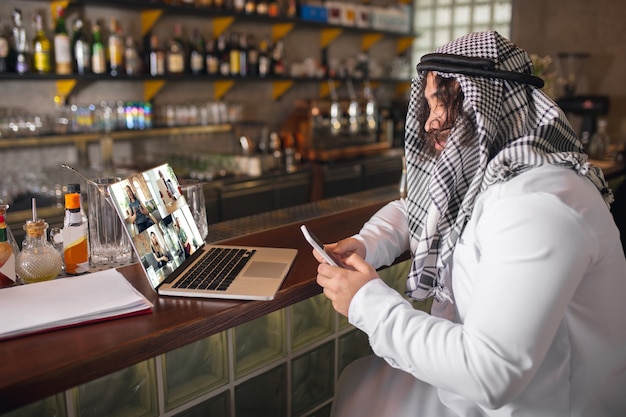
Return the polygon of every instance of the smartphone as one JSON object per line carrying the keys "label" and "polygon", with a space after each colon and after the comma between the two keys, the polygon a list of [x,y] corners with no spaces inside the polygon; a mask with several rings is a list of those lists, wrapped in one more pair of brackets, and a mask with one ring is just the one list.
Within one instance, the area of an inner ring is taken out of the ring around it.
{"label": "smartphone", "polygon": [[309,231],[305,225],[301,225],[301,230],[305,238],[314,249],[318,251],[326,261],[329,264],[335,266],[340,266],[341,264],[329,251],[325,250],[323,244],[314,234]]}

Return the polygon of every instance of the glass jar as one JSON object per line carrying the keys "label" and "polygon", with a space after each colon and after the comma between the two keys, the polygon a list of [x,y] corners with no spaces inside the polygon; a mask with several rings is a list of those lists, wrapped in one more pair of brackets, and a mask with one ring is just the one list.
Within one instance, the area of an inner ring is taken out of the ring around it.
{"label": "glass jar", "polygon": [[47,235],[48,223],[42,219],[28,220],[23,227],[26,233],[22,248],[16,259],[16,273],[24,283],[33,283],[43,281],[51,280],[57,277],[62,271],[62,258],[60,254],[48,240]]}

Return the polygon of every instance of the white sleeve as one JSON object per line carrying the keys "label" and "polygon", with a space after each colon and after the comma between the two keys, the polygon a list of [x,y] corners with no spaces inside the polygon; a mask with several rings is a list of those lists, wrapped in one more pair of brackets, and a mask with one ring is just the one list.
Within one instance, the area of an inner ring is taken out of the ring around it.
{"label": "white sleeve", "polygon": [[493,202],[482,214],[476,224],[476,241],[462,243],[476,251],[479,259],[474,275],[470,299],[462,325],[415,310],[397,293],[379,280],[372,281],[360,289],[350,304],[348,321],[368,334],[373,351],[393,366],[405,370],[419,379],[488,407],[498,407],[523,390],[545,357],[564,315],[570,300],[592,258],[597,256],[595,238],[576,212],[552,195],[536,193],[504,198]]}
{"label": "white sleeve", "polygon": [[358,234],[353,236],[364,243],[366,248],[366,253],[365,260],[376,268],[386,265],[391,265],[396,258],[406,251],[409,247],[408,222],[406,214],[406,201],[403,199],[393,201],[387,204],[371,217],[364,225]]}

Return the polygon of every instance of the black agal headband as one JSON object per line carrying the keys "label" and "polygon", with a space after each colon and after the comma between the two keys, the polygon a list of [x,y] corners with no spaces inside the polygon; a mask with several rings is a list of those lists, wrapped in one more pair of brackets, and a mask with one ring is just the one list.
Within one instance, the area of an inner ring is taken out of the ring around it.
{"label": "black agal headband", "polygon": [[470,76],[501,79],[531,85],[541,89],[544,85],[544,81],[540,78],[526,73],[512,71],[500,70],[495,68],[495,62],[489,59],[477,57],[471,57],[459,55],[442,53],[431,53],[423,56],[416,68],[419,71],[435,71],[447,73],[457,73]]}

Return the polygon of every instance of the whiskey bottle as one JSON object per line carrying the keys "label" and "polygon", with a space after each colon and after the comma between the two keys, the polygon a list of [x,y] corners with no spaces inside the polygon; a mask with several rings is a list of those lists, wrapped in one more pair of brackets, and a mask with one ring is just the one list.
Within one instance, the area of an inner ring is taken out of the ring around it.
{"label": "whiskey bottle", "polygon": [[92,32],[91,63],[92,72],[95,74],[102,74],[106,73],[106,62],[105,49],[101,37],[101,31],[100,26],[97,22],[93,25]]}
{"label": "whiskey bottle", "polygon": [[185,50],[182,38],[182,28],[180,24],[176,24],[174,27],[174,37],[170,40],[166,56],[166,69],[169,74],[181,74],[185,72]]}
{"label": "whiskey bottle", "polygon": [[72,58],[70,46],[70,39],[67,31],[65,19],[65,11],[62,6],[57,6],[57,17],[54,36],[54,49],[55,71],[58,74],[62,74],[66,75],[72,73]]}
{"label": "whiskey bottle", "polygon": [[215,75],[219,73],[219,59],[216,52],[216,42],[214,39],[210,39],[206,44],[205,63],[207,74],[211,75]]}
{"label": "whiskey bottle", "polygon": [[74,72],[81,74],[85,74],[91,72],[91,49],[86,35],[84,31],[84,26],[82,18],[75,18],[73,25],[73,33],[71,45]]}
{"label": "whiskey bottle", "polygon": [[198,28],[195,28],[190,42],[189,67],[192,74],[201,74],[205,73],[205,43],[202,37]]}
{"label": "whiskey bottle", "polygon": [[51,63],[51,44],[43,29],[43,23],[41,14],[36,14],[35,19],[35,36],[33,40],[33,71],[40,73],[50,73],[52,68]]}
{"label": "whiskey bottle", "polygon": [[15,8],[12,13],[13,24],[13,28],[12,28],[15,53],[15,60],[14,64],[15,72],[22,74],[26,73],[30,71],[30,43],[27,36],[26,31],[23,25],[21,9]]}

